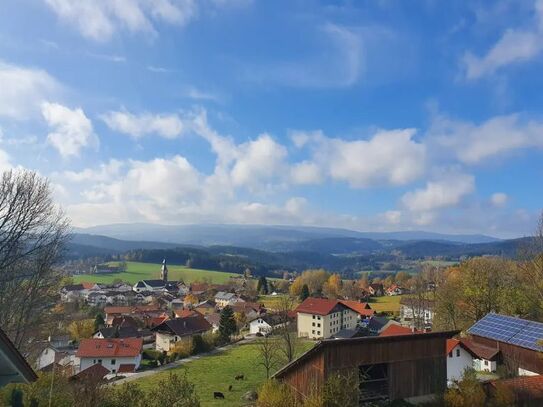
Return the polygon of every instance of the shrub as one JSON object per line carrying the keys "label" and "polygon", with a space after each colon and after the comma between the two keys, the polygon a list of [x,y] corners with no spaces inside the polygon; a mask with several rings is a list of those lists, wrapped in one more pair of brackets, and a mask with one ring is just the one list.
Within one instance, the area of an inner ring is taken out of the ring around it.
{"label": "shrub", "polygon": [[143,351],[143,359],[154,360],[159,360],[162,355],[162,352],[155,350],[151,349],[147,349]]}
{"label": "shrub", "polygon": [[289,386],[285,384],[272,379],[265,382],[261,387],[258,396],[257,407],[297,407],[299,404],[296,399],[294,392]]}

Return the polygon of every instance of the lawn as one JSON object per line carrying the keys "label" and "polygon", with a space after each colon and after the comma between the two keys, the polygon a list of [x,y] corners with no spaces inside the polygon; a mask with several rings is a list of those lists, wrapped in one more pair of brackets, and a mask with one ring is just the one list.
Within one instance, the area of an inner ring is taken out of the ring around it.
{"label": "lawn", "polygon": [[[75,283],[84,282],[91,282],[110,283],[117,279],[133,284],[142,279],[160,279],[161,264],[157,264],[136,262],[127,262],[127,271],[119,273],[95,274],[78,275],[73,278]],[[238,276],[237,274],[207,270],[193,269],[178,265],[168,265],[169,274],[168,279],[174,281],[182,280],[186,282],[191,282],[197,280],[209,279],[213,283],[221,284],[227,282],[231,276]]]}
{"label": "lawn", "polygon": [[401,294],[396,296],[392,296],[370,297],[370,304],[371,308],[378,312],[392,312],[395,314],[399,314]]}
{"label": "lawn", "polygon": [[[275,296],[271,295],[259,295],[257,302],[261,304],[264,304],[264,307],[269,310],[279,309],[281,301],[284,297],[288,297],[288,295],[286,294],[279,294]],[[299,302],[298,302],[296,298],[293,303],[293,307],[297,306]]]}
{"label": "lawn", "polygon": [[[259,357],[257,345],[253,343],[236,346],[219,354],[204,357],[186,363],[176,368],[134,381],[145,390],[155,388],[160,380],[172,373],[182,374],[186,373],[188,380],[194,384],[196,392],[200,398],[202,406],[237,406],[244,405],[240,398],[249,390],[257,390],[265,378],[265,369],[258,363]],[[313,346],[314,342],[305,341],[301,343],[300,354]],[[216,390],[225,394],[225,400],[213,400],[213,394]],[[242,382],[234,380],[234,376],[238,374],[244,374],[245,378]],[[228,385],[233,385],[233,391],[228,391]]]}

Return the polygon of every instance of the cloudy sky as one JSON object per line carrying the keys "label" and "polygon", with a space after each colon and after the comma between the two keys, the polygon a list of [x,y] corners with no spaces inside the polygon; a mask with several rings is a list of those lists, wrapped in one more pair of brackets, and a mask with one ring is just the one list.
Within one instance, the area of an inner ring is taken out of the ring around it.
{"label": "cloudy sky", "polygon": [[355,1],[161,0],[20,0],[2,3],[0,17],[0,168],[21,167],[33,169],[50,178],[56,196],[76,226],[123,222],[149,222],[175,224],[207,222],[326,225],[362,230],[423,230],[465,233],[474,232],[506,237],[530,234],[543,204],[543,0],[455,1],[359,0]]}

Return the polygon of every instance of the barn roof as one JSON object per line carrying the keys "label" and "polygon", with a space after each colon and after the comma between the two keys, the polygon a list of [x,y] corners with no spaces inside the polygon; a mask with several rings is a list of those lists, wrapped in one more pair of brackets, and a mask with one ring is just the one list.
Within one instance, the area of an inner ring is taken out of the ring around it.
{"label": "barn roof", "polygon": [[446,331],[442,332],[435,332],[423,333],[416,335],[407,335],[387,336],[383,337],[377,336],[370,336],[353,338],[339,339],[327,339],[317,342],[315,346],[282,368],[271,377],[280,379],[288,372],[296,368],[300,364],[306,361],[314,355],[323,351],[324,349],[329,347],[336,348],[346,344],[358,344],[363,345],[378,342],[388,342],[392,343],[397,342],[401,342],[413,338],[419,339],[432,338],[449,338],[459,333],[459,331]]}

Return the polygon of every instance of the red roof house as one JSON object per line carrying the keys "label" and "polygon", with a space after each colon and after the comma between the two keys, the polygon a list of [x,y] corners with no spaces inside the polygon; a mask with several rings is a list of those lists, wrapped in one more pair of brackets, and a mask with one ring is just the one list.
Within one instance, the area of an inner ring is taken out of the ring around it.
{"label": "red roof house", "polygon": [[122,364],[134,364],[136,369],[139,367],[141,360],[141,354],[143,346],[143,338],[112,338],[110,339],[82,339],[76,355],[80,360],[80,372],[96,364],[100,364],[112,373],[117,373]]}

